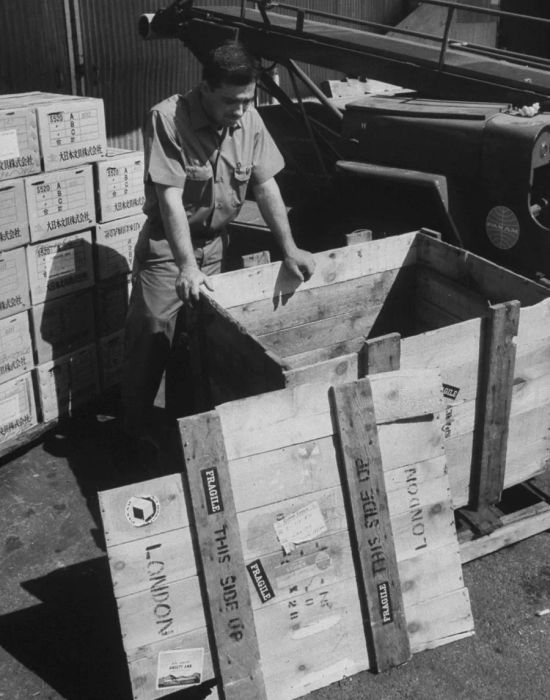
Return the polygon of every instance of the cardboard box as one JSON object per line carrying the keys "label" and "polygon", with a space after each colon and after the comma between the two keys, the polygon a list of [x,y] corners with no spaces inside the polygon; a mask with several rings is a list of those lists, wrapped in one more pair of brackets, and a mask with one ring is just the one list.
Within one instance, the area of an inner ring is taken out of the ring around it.
{"label": "cardboard box", "polygon": [[99,363],[101,383],[102,390],[106,390],[121,383],[124,354],[124,331],[119,331],[106,337],[101,338],[98,343],[99,353]]}
{"label": "cardboard box", "polygon": [[37,418],[34,392],[31,374],[27,373],[9,381],[0,384],[0,445],[20,435],[37,424]]}
{"label": "cardboard box", "polygon": [[46,172],[63,168],[72,167],[103,159],[107,151],[105,118],[103,100],[98,98],[36,92],[31,92],[0,97],[0,107],[5,106],[30,108],[35,111],[42,159],[42,169]]}
{"label": "cardboard box", "polygon": [[41,164],[36,114],[33,108],[27,107],[17,107],[3,106],[0,99],[0,181],[7,180],[40,172]]}
{"label": "cardboard box", "polygon": [[110,149],[107,153],[107,160],[94,164],[95,182],[97,194],[97,220],[102,223],[130,216],[141,213],[145,200],[143,179],[144,175],[144,152],[120,149]]}
{"label": "cardboard box", "polygon": [[0,251],[10,249],[21,246],[29,242],[29,232],[25,188],[25,184],[23,179],[0,182]]}
{"label": "cardboard box", "polygon": [[97,333],[98,337],[108,336],[123,329],[125,322],[131,290],[131,275],[123,275],[114,277],[98,283],[95,288],[97,321]]}
{"label": "cardboard box", "polygon": [[94,280],[92,245],[92,234],[90,230],[29,246],[27,251],[30,288],[32,303],[37,304],[93,286]]}
{"label": "cardboard box", "polygon": [[33,361],[32,344],[28,312],[24,312],[0,320],[0,382],[4,382],[30,371],[34,365]]}
{"label": "cardboard box", "polygon": [[37,365],[60,357],[95,342],[95,332],[93,294],[91,288],[38,305],[33,306],[31,310],[33,324],[34,346]]}
{"label": "cardboard box", "polygon": [[134,251],[137,240],[146,218],[143,214],[136,215],[104,224],[98,224],[96,231],[97,272],[99,281],[117,275],[131,273],[134,260]]}
{"label": "cardboard box", "polygon": [[16,249],[5,251],[0,254],[0,318],[2,318],[19,313],[30,306],[29,286],[25,248],[14,248]]}
{"label": "cardboard box", "polygon": [[36,370],[40,407],[44,421],[54,420],[70,413],[76,408],[85,404],[99,393],[99,388],[96,345],[90,345],[67,355],[54,361],[39,365]]}
{"label": "cardboard box", "polygon": [[95,205],[92,168],[90,164],[79,168],[67,169],[26,178],[25,183],[28,217],[31,241],[35,242],[64,235],[88,228],[95,223]]}

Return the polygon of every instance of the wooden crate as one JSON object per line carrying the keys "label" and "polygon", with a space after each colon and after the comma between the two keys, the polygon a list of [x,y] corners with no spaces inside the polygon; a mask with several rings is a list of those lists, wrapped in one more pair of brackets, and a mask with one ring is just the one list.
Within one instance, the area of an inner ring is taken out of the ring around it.
{"label": "wooden crate", "polygon": [[380,374],[332,388],[325,384],[303,385],[222,405],[213,411],[179,420],[179,436],[187,477],[177,474],[100,493],[100,503],[115,594],[135,699],[152,700],[178,688],[156,689],[157,671],[162,652],[203,649],[205,662],[202,681],[216,676],[227,700],[290,700],[364,669],[384,670],[408,660],[410,654],[473,634],[468,594],[463,584],[444,453],[442,424],[444,415],[439,372],[425,370]]}
{"label": "wooden crate", "polygon": [[400,367],[404,369],[439,367],[447,403],[446,446],[454,506],[497,500],[503,488],[524,481],[545,468],[550,455],[550,304],[548,289],[470,253],[454,247],[421,232],[415,232],[316,254],[317,269],[310,281],[300,284],[291,279],[279,263],[214,276],[215,291],[203,299],[202,347],[214,403],[256,394],[305,381],[329,381],[342,373],[353,376]]}

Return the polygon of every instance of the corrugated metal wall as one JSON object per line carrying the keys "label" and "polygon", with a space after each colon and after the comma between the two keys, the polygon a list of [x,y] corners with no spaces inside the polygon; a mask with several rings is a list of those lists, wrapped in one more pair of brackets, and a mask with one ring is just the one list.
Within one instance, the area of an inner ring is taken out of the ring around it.
{"label": "corrugated metal wall", "polygon": [[0,44],[0,93],[8,93],[37,90],[67,93],[72,92],[70,67],[64,7],[64,0],[1,0],[0,5],[0,25],[2,29],[2,40]]}

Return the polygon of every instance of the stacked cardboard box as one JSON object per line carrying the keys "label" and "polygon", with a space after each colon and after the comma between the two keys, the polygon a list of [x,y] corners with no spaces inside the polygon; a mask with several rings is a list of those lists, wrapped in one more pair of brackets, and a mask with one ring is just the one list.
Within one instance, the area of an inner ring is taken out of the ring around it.
{"label": "stacked cardboard box", "polygon": [[122,355],[122,330],[127,304],[133,249],[143,218],[143,153],[134,151],[107,151],[103,101],[95,98],[36,92],[0,96],[0,448],[36,424],[52,421],[90,399],[100,391],[98,349],[105,388],[117,382]]}
{"label": "stacked cardboard box", "polygon": [[95,164],[95,178],[97,197],[97,214],[98,220],[95,243],[97,276],[96,297],[99,357],[102,389],[108,389],[119,382],[123,355],[123,325],[127,307],[131,282],[131,273],[134,261],[134,249],[145,218],[142,212],[144,201],[143,176],[144,166],[143,153],[119,149],[111,149],[106,160]]}

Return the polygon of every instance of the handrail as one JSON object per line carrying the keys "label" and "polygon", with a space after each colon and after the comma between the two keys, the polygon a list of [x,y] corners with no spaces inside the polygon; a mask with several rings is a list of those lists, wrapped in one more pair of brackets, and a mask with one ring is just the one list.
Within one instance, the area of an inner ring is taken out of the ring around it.
{"label": "handrail", "polygon": [[[265,20],[267,10],[277,8],[289,11],[297,15],[296,31],[300,33],[303,31],[304,18],[307,16],[334,20],[369,29],[377,29],[412,37],[432,40],[440,43],[439,70],[444,67],[447,48],[452,42],[458,42],[450,34],[454,13],[457,9],[485,15],[510,18],[550,25],[550,19],[530,15],[518,14],[502,10],[482,7],[444,0],[422,0],[423,4],[433,5],[447,8],[447,16],[443,36],[410,30],[367,20],[361,20],[324,11],[298,7],[282,2],[267,0],[241,0],[241,16],[244,16],[246,2],[258,6]],[[516,54],[503,50],[502,57],[513,62],[528,62],[534,58],[524,54]],[[495,57],[499,55],[499,50],[495,48]],[[533,62],[537,63],[540,61],[535,58]],[[483,47],[476,47],[478,50]]]}

